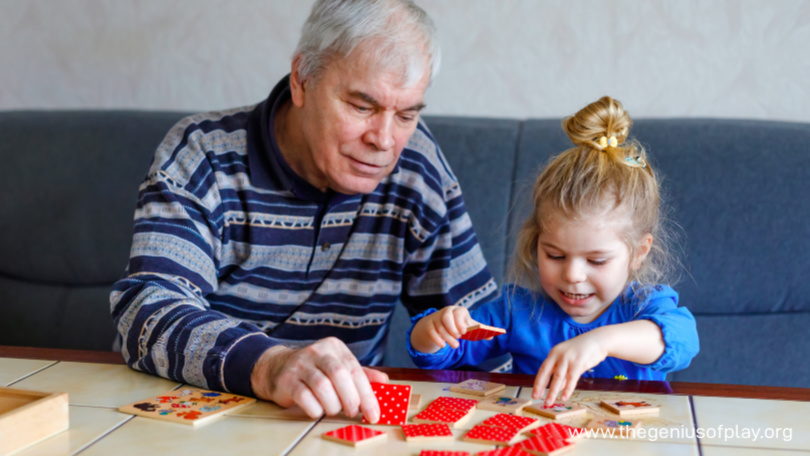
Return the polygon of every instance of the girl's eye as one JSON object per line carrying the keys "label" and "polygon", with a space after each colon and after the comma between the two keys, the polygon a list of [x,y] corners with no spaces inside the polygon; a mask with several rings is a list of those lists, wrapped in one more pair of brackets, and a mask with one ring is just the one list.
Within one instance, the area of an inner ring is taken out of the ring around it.
{"label": "girl's eye", "polygon": [[596,260],[589,260],[590,263],[596,266],[601,266],[607,264],[608,260],[606,259],[600,259]]}
{"label": "girl's eye", "polygon": [[551,260],[560,260],[564,259],[564,256],[560,255],[555,255],[548,253],[546,254],[547,258]]}

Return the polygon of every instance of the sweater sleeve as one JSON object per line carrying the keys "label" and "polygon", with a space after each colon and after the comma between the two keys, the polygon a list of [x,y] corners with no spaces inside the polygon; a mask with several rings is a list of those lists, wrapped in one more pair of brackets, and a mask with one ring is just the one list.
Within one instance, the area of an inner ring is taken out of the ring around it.
{"label": "sweater sleeve", "polygon": [[662,285],[657,285],[637,312],[634,319],[646,319],[656,323],[662,332],[665,348],[664,353],[654,363],[644,366],[662,372],[669,372],[686,369],[699,351],[699,341],[695,319],[688,309],[678,306],[678,295],[672,288]]}
{"label": "sweater sleeve", "polygon": [[264,351],[272,345],[270,339],[257,327],[212,310],[205,297],[217,289],[222,222],[221,203],[215,177],[215,166],[208,160],[203,148],[190,139],[197,132],[193,123],[186,120],[175,126],[158,149],[152,166],[139,192],[130,258],[125,276],[114,285],[110,298],[112,318],[122,339],[122,354],[131,368],[206,388],[251,395],[250,376],[254,363]]}

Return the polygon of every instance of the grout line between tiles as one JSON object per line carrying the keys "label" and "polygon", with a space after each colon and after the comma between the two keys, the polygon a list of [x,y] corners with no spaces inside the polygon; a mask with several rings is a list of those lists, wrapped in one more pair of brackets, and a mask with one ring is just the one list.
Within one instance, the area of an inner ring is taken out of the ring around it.
{"label": "grout line between tiles", "polygon": [[808,450],[800,449],[775,448],[767,447],[753,447],[747,446],[725,445],[706,444],[706,447],[715,448],[730,449],[753,450],[760,450],[770,452],[777,452],[787,454],[808,454]]}
{"label": "grout line between tiles", "polygon": [[10,387],[24,380],[53,366],[59,363],[59,361],[55,361],[34,371],[24,375],[8,384],[7,386]]}
{"label": "grout line between tiles", "polygon": [[699,456],[703,456],[703,452],[701,440],[699,436],[698,429],[698,422],[695,409],[693,397],[691,394],[689,398],[690,411],[692,415],[693,424],[695,431],[695,437],[698,449]]}
{"label": "grout line between tiles", "polygon": [[113,432],[121,428],[121,427],[135,418],[135,416],[130,416],[115,426],[103,433],[93,440],[89,442],[70,455],[75,456],[87,450],[88,448],[102,440],[108,436]]}
{"label": "grout line between tiles", "polygon": [[281,456],[285,456],[289,455],[306,436],[313,430],[316,425],[322,421],[324,417],[322,415],[318,420],[314,422],[302,433],[299,436],[290,446],[288,450],[284,452]]}

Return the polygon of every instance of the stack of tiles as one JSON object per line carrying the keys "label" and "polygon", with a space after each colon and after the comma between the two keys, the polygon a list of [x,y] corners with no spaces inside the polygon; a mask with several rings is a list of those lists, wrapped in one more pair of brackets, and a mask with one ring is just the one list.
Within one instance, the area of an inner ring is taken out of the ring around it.
{"label": "stack of tiles", "polygon": [[[476,426],[462,438],[466,441],[499,445],[507,447],[492,452],[480,453],[478,454],[494,456],[509,455],[555,456],[574,448],[574,440],[582,435],[583,430],[557,423],[550,423],[538,428],[540,422],[536,419],[502,414],[491,418]],[[521,432],[528,432],[532,437],[520,441]]]}
{"label": "stack of tiles", "polygon": [[502,413],[494,416],[477,425],[466,434],[462,439],[466,441],[499,445],[506,446],[511,445],[518,441],[522,432],[536,428],[540,425],[540,421],[534,418],[516,416]]}
{"label": "stack of tiles", "polygon": [[467,399],[448,397],[442,396],[433,401],[426,409],[415,416],[411,421],[414,423],[443,423],[455,428],[461,427],[465,421],[471,416],[478,402],[472,399]]}

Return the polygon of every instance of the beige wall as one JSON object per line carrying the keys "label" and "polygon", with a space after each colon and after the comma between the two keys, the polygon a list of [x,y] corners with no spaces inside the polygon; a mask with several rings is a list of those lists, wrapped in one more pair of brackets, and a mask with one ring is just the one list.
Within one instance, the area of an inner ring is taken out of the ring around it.
{"label": "beige wall", "polygon": [[[513,117],[560,117],[607,93],[621,100],[635,117],[721,116],[810,121],[810,0],[417,0],[434,18],[441,32],[444,55],[442,71],[427,96],[429,114]],[[203,110],[251,104],[265,97],[276,80],[288,72],[289,59],[312,0],[0,0],[0,109],[51,108],[122,108]]]}

